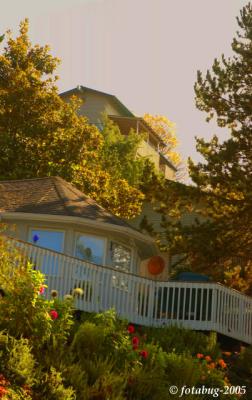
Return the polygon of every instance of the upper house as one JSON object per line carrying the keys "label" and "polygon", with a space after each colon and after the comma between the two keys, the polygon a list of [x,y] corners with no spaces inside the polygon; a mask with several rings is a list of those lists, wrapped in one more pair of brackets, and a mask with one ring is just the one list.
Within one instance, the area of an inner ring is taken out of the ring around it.
{"label": "upper house", "polygon": [[168,158],[162,155],[159,150],[162,141],[151,127],[141,118],[134,115],[116,96],[82,86],[76,86],[78,87],[60,94],[65,101],[69,101],[72,95],[74,95],[80,98],[83,102],[79,111],[80,114],[87,117],[90,123],[95,125],[101,130],[103,126],[103,118],[104,112],[116,124],[117,124],[122,134],[127,135],[130,131],[132,129],[139,133],[144,133],[145,138],[138,150],[138,155],[150,158],[153,162],[157,170],[163,173],[166,178],[171,180],[175,179],[176,169],[174,165],[170,162]]}

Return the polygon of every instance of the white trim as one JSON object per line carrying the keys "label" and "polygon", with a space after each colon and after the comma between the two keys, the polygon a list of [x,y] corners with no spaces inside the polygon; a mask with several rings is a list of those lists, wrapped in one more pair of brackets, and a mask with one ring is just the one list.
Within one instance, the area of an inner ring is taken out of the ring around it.
{"label": "white trim", "polygon": [[17,220],[40,221],[52,222],[69,223],[78,224],[82,226],[87,226],[99,228],[108,231],[123,233],[129,236],[142,241],[143,242],[151,244],[155,246],[155,240],[148,235],[143,234],[130,227],[122,226],[109,223],[102,222],[82,217],[76,217],[59,215],[43,214],[32,213],[12,212],[0,212],[0,221],[4,219]]}
{"label": "white trim", "polygon": [[[108,241],[106,237],[104,236],[96,235],[92,233],[91,234],[88,232],[84,232],[74,231],[74,241],[73,256],[76,257],[76,250],[77,240],[79,236],[85,236],[98,239],[103,240],[104,244],[104,248],[102,264],[104,267],[106,264],[106,257],[108,245]],[[86,261],[88,261],[87,259]],[[84,260],[85,262],[85,259]]]}

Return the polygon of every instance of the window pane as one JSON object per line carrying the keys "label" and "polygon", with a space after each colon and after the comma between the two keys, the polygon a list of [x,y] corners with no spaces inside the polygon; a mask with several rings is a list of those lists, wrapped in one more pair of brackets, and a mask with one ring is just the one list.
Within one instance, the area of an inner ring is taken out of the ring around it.
{"label": "window pane", "polygon": [[[44,248],[55,251],[59,252],[63,252],[64,240],[64,232],[46,230],[42,230],[32,229],[31,232],[30,242]],[[50,254],[46,256],[41,256],[35,260],[35,268],[39,268],[44,274],[51,275],[58,275],[60,271],[58,258],[57,254]]]}
{"label": "window pane", "polygon": [[76,253],[75,255],[79,258],[101,265],[103,264],[103,263],[105,244],[104,240],[99,238],[94,237],[85,235],[82,235],[78,237],[76,245]]}
{"label": "window pane", "polygon": [[64,251],[63,250],[64,236],[64,232],[45,230],[38,230],[32,229],[31,234],[30,242],[39,246],[52,250],[60,252]]}
{"label": "window pane", "polygon": [[[111,242],[111,248],[110,246],[111,253],[110,255],[113,267],[114,267],[119,270],[125,272],[130,272],[131,266],[131,250],[124,246],[120,244],[115,242]],[[122,276],[119,274],[115,274],[112,278],[112,287],[125,291],[128,291],[128,281],[124,275]]]}
{"label": "window pane", "polygon": [[111,242],[111,255],[112,265],[116,268],[123,271],[130,272],[131,262],[131,250],[124,246],[120,244],[113,242]]}

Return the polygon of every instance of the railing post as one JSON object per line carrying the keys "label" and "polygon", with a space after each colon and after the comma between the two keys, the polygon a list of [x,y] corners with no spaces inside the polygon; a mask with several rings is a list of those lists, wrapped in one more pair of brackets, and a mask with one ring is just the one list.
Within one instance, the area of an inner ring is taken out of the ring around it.
{"label": "railing post", "polygon": [[212,331],[216,331],[218,330],[217,315],[218,296],[218,286],[217,288],[215,284],[212,290],[212,294],[211,311],[211,321]]}
{"label": "railing post", "polygon": [[155,282],[152,281],[149,288],[150,289],[148,305],[148,311],[147,316],[148,314],[148,321],[151,326],[154,324],[154,313],[155,295]]}

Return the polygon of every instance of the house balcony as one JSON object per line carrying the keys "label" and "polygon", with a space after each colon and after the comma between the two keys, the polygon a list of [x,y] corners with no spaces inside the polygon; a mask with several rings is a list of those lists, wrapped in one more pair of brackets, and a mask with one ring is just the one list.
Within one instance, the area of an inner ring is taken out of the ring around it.
{"label": "house balcony", "polygon": [[30,243],[10,238],[6,238],[10,249],[18,249],[26,260],[32,261],[34,268],[44,272],[47,287],[45,295],[49,299],[51,290],[57,290],[60,298],[67,294],[71,294],[75,288],[82,288],[84,294],[75,298],[75,307],[79,310],[90,312],[101,312],[111,308],[115,309],[118,315],[129,320],[130,322],[147,326],[159,327],[175,324],[182,327],[196,330],[215,331],[252,345],[252,298],[216,283],[163,281],[157,281],[121,271],[115,268],[97,265],[80,259],[40,247]]}

